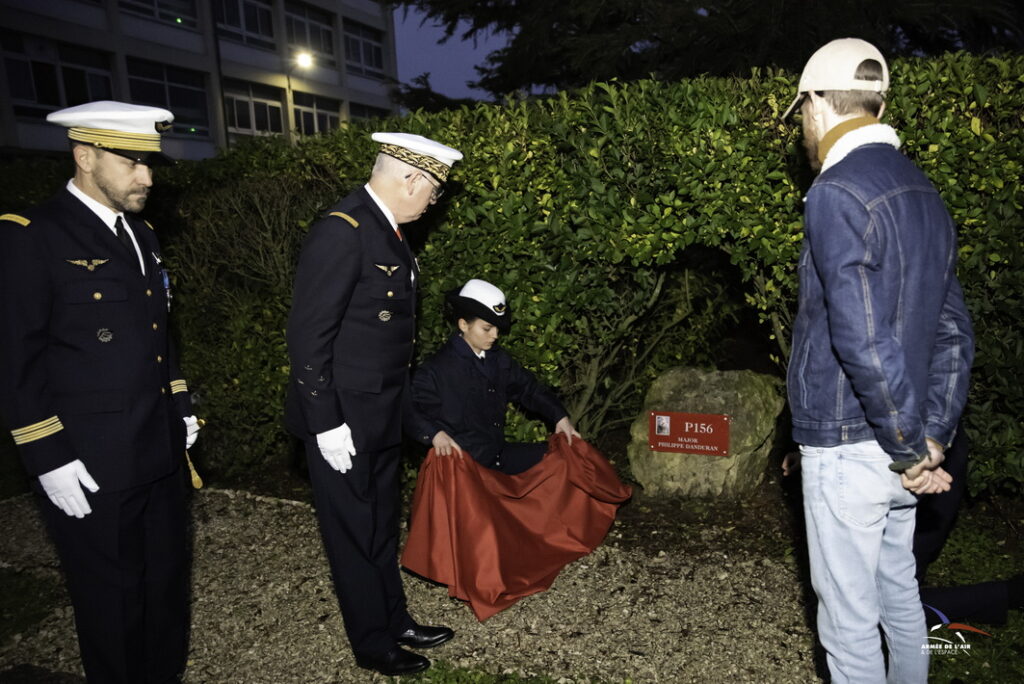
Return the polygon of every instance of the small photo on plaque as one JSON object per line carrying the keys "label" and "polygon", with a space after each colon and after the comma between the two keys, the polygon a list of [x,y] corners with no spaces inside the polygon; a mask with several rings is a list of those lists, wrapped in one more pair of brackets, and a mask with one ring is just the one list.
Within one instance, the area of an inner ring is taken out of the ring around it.
{"label": "small photo on plaque", "polygon": [[667,435],[671,434],[671,418],[666,415],[656,415],[656,435]]}

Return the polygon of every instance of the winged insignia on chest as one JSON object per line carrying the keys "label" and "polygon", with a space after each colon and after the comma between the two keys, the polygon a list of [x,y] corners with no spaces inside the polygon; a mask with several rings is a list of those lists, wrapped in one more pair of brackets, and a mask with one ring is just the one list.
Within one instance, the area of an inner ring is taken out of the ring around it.
{"label": "winged insignia on chest", "polygon": [[376,267],[381,270],[390,278],[400,267],[400,265],[395,265],[375,264]]}
{"label": "winged insignia on chest", "polygon": [[66,262],[76,266],[79,266],[85,268],[90,271],[94,271],[97,267],[101,266],[109,261],[109,259],[76,259],[78,260],[67,259]]}

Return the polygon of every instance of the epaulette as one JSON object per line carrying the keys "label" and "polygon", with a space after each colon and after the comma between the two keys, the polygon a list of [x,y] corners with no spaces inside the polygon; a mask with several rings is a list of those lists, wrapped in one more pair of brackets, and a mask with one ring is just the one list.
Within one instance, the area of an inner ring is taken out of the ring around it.
{"label": "epaulette", "polygon": [[341,212],[330,212],[329,216],[335,216],[343,219],[349,223],[353,228],[359,228],[359,222],[348,214]]}
{"label": "epaulette", "polygon": [[144,223],[148,226],[150,230],[155,232],[155,228],[154,227],[148,220],[144,220]]}
{"label": "epaulette", "polygon": [[15,214],[10,213],[6,214],[0,215],[0,220],[5,221],[9,221],[17,223],[23,226],[28,226],[31,222],[31,220],[22,216]]}

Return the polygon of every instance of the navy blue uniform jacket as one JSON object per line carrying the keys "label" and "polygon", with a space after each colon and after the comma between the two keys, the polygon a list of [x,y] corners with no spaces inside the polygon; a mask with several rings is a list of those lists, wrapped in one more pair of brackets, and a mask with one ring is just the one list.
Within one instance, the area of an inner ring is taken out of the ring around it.
{"label": "navy blue uniform jacket", "polygon": [[568,415],[556,396],[501,348],[496,345],[486,352],[483,360],[479,359],[460,336],[454,334],[441,349],[418,369],[413,378],[410,431],[422,443],[430,445],[437,432],[443,430],[477,461],[490,468],[505,447],[504,433],[507,405],[511,401],[528,412],[536,414],[553,425]]}
{"label": "navy blue uniform jacket", "polygon": [[136,256],[129,253],[105,224],[86,206],[65,189],[47,203],[18,215],[8,213],[0,217],[0,412],[12,433],[27,472],[35,477],[79,458],[104,492],[113,492],[154,481],[175,471],[184,460],[185,428],[182,418],[191,413],[189,396],[167,333],[168,303],[158,241],[150,225],[134,216],[126,217],[140,247],[147,272],[141,274]]}
{"label": "navy blue uniform jacket", "polygon": [[346,423],[351,427],[356,452],[378,451],[400,444],[403,397],[407,387],[415,333],[415,289],[409,273],[415,273],[416,263],[405,241],[401,240],[364,187],[347,196],[311,227],[302,249],[296,273],[293,300],[287,334],[291,371],[286,408],[286,424],[295,435],[308,441],[317,434]]}

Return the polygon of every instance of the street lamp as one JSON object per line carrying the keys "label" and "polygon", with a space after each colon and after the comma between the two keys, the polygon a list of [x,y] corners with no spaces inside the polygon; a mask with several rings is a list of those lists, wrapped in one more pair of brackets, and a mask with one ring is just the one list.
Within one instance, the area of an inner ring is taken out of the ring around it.
{"label": "street lamp", "polygon": [[307,70],[314,65],[313,55],[307,51],[301,51],[294,54],[292,62],[286,71],[286,77],[287,91],[286,104],[288,108],[287,117],[289,124],[289,129],[288,134],[291,141],[295,142],[296,121],[294,111],[293,91],[291,80],[291,74],[297,68],[303,70]]}

